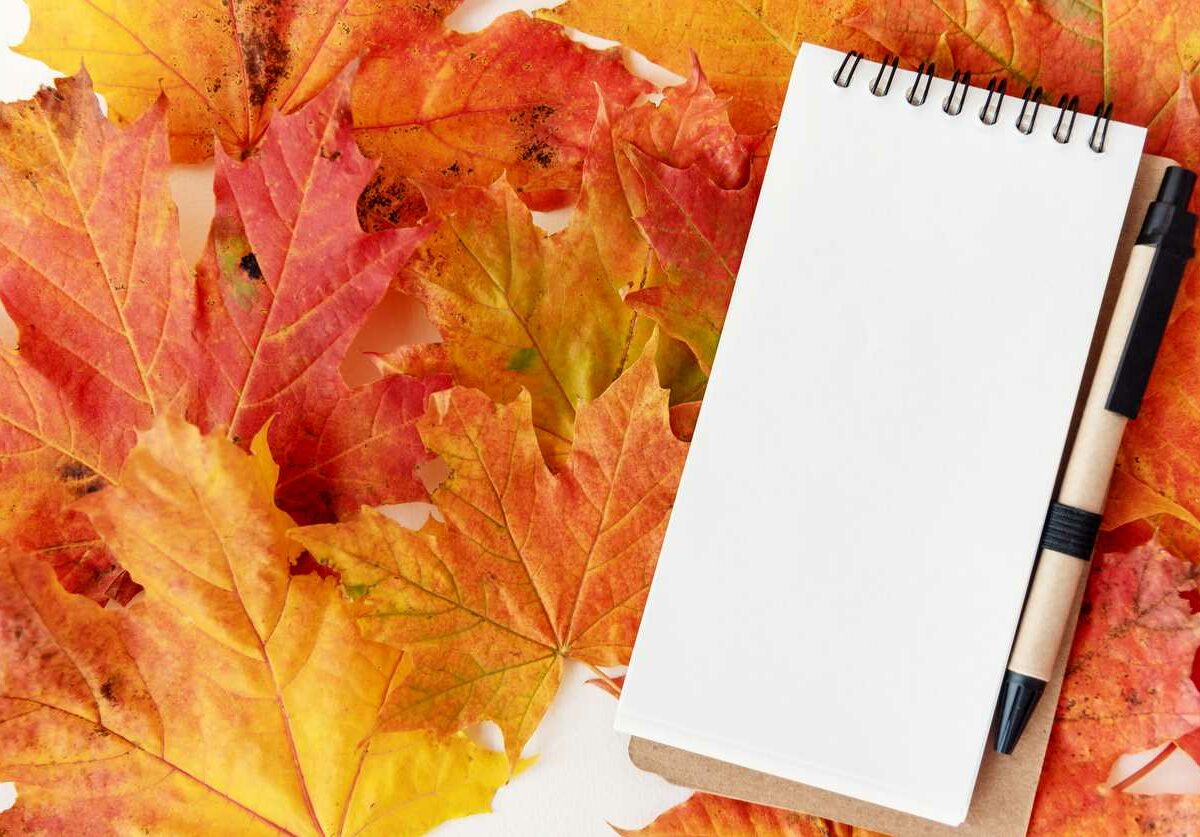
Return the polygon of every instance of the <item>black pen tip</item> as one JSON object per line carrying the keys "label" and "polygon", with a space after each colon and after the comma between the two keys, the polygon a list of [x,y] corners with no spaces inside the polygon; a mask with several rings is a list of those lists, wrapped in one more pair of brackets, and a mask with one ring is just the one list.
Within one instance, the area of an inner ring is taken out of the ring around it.
{"label": "black pen tip", "polygon": [[996,751],[1005,754],[1012,754],[1045,688],[1045,682],[1037,678],[1011,671],[1006,672],[998,704],[999,721],[997,728],[995,746]]}

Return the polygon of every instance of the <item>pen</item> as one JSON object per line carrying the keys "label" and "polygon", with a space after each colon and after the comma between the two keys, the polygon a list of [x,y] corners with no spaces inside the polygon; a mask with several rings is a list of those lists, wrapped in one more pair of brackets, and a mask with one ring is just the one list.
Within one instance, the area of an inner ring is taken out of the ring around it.
{"label": "pen", "polygon": [[1052,675],[1082,580],[1086,577],[1115,460],[1126,422],[1137,414],[1187,261],[1194,253],[1192,242],[1197,220],[1187,208],[1197,177],[1189,170],[1174,165],[1166,170],[1156,199],[1150,206],[1130,257],[1056,499],[1050,505],[1040,543],[1038,559],[999,696],[995,749],[1004,754],[1012,753]]}

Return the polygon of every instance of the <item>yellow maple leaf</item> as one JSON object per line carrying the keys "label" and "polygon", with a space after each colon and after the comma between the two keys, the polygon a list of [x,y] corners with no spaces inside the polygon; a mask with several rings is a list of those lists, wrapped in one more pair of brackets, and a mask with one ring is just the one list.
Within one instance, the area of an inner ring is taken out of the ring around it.
{"label": "yellow maple leaf", "polygon": [[559,22],[585,32],[620,42],[683,76],[691,67],[694,51],[718,93],[734,95],[730,110],[736,127],[747,132],[759,132],[774,126],[796,53],[802,41],[830,44],[845,49],[874,47],[871,39],[843,24],[846,18],[866,5],[866,0],[829,0],[825,2],[794,0],[772,3],[750,3],[740,0],[571,0],[559,6],[537,12],[538,17]]}
{"label": "yellow maple leaf", "polygon": [[0,780],[17,782],[17,806],[0,815],[0,833],[347,834],[415,834],[451,817],[487,810],[493,792],[509,778],[508,760],[459,736],[441,742],[425,731],[376,734],[379,709],[408,670],[397,650],[363,638],[333,581],[288,572],[299,548],[285,536],[293,521],[272,502],[277,471],[260,434],[250,456],[222,437],[206,437],[180,420],[160,419],[128,457],[117,485],[88,497],[80,504],[107,543],[146,591],[126,608],[106,610],[62,590],[45,563],[12,552],[0,555]]}
{"label": "yellow maple leaf", "polygon": [[556,693],[566,658],[596,667],[627,664],[688,446],[674,437],[668,422],[667,393],[659,387],[652,354],[647,352],[597,399],[579,408],[570,455],[560,473],[548,470],[537,445],[528,393],[509,404],[496,404],[480,391],[457,387],[431,396],[432,407],[420,425],[423,440],[451,466],[451,476],[433,495],[444,521],[433,519],[415,533],[370,510],[345,523],[305,527],[294,534],[318,559],[337,568],[349,593],[359,597],[359,621],[367,635],[412,650],[415,672],[394,690],[382,715],[385,730],[428,726],[448,735],[479,721],[492,720],[502,729],[509,758],[515,760]]}

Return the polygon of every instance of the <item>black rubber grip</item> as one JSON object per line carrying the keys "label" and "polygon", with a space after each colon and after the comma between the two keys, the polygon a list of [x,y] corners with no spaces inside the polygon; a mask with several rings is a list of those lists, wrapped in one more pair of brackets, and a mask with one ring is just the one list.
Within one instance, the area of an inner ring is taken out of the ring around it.
{"label": "black rubber grip", "polygon": [[1100,527],[1101,515],[1058,503],[1052,503],[1045,524],[1041,540],[1040,547],[1078,558],[1085,561],[1090,559]]}

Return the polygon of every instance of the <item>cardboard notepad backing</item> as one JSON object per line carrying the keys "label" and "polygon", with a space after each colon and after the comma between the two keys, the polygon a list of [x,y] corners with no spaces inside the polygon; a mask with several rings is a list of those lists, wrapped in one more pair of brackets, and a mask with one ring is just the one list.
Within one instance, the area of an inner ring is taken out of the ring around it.
{"label": "cardboard notepad backing", "polygon": [[[894,835],[963,835],[997,837],[1026,833],[1066,665],[1065,652],[1013,756],[1002,756],[987,748],[966,822],[955,828],[911,815],[636,737],[630,740],[629,753],[634,764],[675,784],[751,802],[799,811]],[[1147,155],[1141,161],[1120,236],[1085,378],[1090,380],[1105,328],[1147,207],[1154,198],[1166,167],[1173,163],[1164,158]],[[1074,632],[1074,618],[1066,640],[1068,645]]]}

